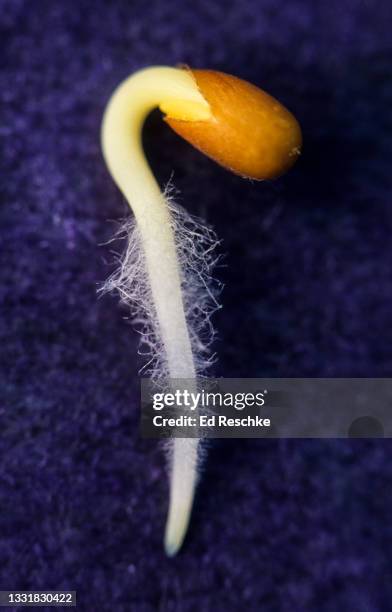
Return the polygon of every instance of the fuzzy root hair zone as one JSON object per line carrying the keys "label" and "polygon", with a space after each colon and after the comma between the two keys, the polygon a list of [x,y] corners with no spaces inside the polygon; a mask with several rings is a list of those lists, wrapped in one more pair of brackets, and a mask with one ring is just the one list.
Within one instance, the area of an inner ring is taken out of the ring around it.
{"label": "fuzzy root hair zone", "polygon": [[[212,315],[221,307],[217,301],[223,285],[213,277],[213,271],[222,256],[216,252],[219,241],[214,230],[174,201],[172,185],[169,183],[165,190],[164,197],[169,209],[181,279],[182,299],[197,376],[203,376],[215,360],[215,356],[211,351],[211,346],[215,337],[215,332],[211,320]],[[169,377],[165,348],[161,337],[147,271],[142,241],[135,218],[131,217],[124,221],[110,242],[126,238],[126,247],[122,255],[117,255],[118,267],[109,277],[99,289],[99,293],[118,292],[122,302],[129,311],[135,328],[140,335],[140,344],[139,353],[147,360],[140,370],[140,374],[147,375],[159,386],[164,386]],[[163,268],[162,275],[166,275]]]}

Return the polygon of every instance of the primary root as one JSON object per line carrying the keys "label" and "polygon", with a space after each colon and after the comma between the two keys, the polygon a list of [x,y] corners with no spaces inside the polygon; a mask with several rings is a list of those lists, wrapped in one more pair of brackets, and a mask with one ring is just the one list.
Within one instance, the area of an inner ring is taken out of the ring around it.
{"label": "primary root", "polygon": [[[165,197],[169,209],[171,228],[174,240],[181,282],[181,295],[196,376],[203,376],[207,368],[212,364],[214,357],[210,349],[215,335],[210,316],[220,307],[216,299],[222,286],[212,277],[212,270],[220,258],[215,252],[218,241],[214,231],[175,203],[166,188]],[[171,375],[151,289],[141,233],[135,219],[125,221],[116,236],[127,238],[127,248],[119,260],[119,267],[107,280],[101,291],[118,291],[122,301],[129,309],[141,337],[140,353],[148,358],[141,372],[149,375],[157,385],[165,386]],[[182,544],[190,517],[200,464],[201,446],[198,439],[176,439],[167,443],[170,477],[170,503],[165,535],[165,548],[168,555],[174,556]]]}

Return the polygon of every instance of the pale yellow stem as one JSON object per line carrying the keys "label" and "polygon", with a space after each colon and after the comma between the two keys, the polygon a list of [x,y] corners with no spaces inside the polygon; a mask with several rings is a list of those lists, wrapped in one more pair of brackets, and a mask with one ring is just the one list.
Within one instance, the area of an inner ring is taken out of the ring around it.
{"label": "pale yellow stem", "polygon": [[[157,106],[174,117],[187,121],[202,121],[210,118],[209,106],[199,91],[191,74],[187,70],[164,67],[154,67],[137,72],[122,83],[114,92],[105,111],[102,128],[102,146],[104,157],[111,175],[133,210],[141,233],[148,274],[156,313],[171,378],[194,379],[196,374],[181,292],[181,277],[170,218],[166,201],[150,170],[142,148],[141,133],[146,116]],[[193,501],[196,478],[197,450],[198,440],[176,439],[174,445],[172,460],[170,506],[165,538],[165,548],[169,555],[175,554],[180,547],[186,532]]]}

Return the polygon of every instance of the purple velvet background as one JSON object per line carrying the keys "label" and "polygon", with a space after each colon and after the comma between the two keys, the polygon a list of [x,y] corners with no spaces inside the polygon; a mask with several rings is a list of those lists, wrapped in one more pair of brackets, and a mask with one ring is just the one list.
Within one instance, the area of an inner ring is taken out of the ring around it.
{"label": "purple velvet background", "polygon": [[391,503],[392,447],[389,441],[288,441],[236,440],[217,443],[210,452],[186,544],[177,559],[166,560],[161,546],[167,502],[167,486],[163,454],[155,442],[138,439],[137,338],[114,296],[97,299],[96,289],[112,269],[111,247],[104,245],[128,210],[105,169],[100,151],[99,132],[103,108],[114,87],[133,71],[146,65],[183,63],[227,71],[253,81],[277,96],[297,115],[304,129],[304,156],[289,175],[273,183],[250,183],[229,175],[172,134],[155,113],[145,126],[147,154],[162,185],[172,173],[182,201],[190,211],[208,218],[224,241],[225,265],[218,274],[226,286],[222,297],[225,308],[214,318],[219,332],[217,374],[228,376],[391,376],[392,368],[391,60],[392,56],[390,3],[386,0],[286,1],[282,0],[104,1],[1,1],[1,11],[1,141],[1,285],[0,588],[5,589],[77,589],[81,611],[163,611],[262,610],[268,612],[386,611],[391,609]]}

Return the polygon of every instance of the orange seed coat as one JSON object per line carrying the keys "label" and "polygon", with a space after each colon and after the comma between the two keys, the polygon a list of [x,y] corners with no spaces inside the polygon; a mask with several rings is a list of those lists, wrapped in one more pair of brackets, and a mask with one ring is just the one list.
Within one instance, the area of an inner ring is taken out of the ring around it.
{"label": "orange seed coat", "polygon": [[301,129],[295,117],[281,104],[274,98],[252,84],[233,76],[220,72],[208,70],[190,70],[201,93],[210,106],[213,118],[203,121],[189,121],[179,120],[166,115],[165,120],[173,130],[198,149],[221,165],[241,176],[259,180],[275,178],[288,170],[294,163],[300,154],[302,142]]}

